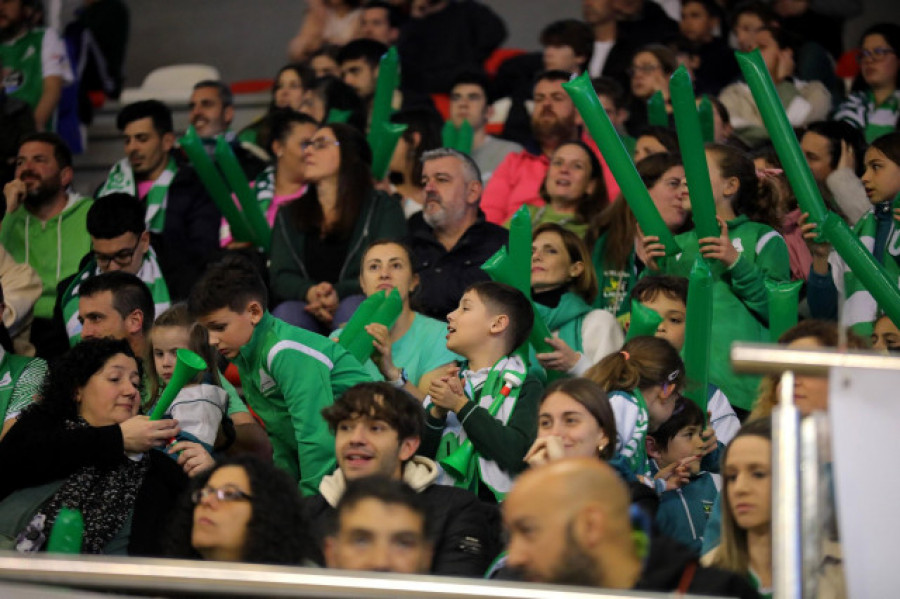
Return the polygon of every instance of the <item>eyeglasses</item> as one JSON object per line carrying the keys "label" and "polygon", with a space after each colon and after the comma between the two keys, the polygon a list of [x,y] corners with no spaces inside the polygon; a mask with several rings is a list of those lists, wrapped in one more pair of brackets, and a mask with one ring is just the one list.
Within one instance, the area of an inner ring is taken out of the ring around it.
{"label": "eyeglasses", "polygon": [[857,61],[860,63],[868,59],[872,60],[874,62],[880,62],[890,55],[896,54],[893,49],[884,47],[876,48],[870,50],[861,50],[857,56]]}
{"label": "eyeglasses", "polygon": [[96,261],[101,268],[107,268],[111,261],[115,261],[119,266],[129,266],[133,261],[135,252],[140,244],[140,239],[139,237],[136,243],[130,250],[122,250],[114,254],[105,254],[94,251],[93,254]]}
{"label": "eyeglasses", "polygon": [[235,487],[230,486],[216,489],[218,488],[207,486],[192,492],[191,497],[192,502],[196,505],[211,495],[215,496],[219,502],[227,502],[248,501],[252,499],[252,496]]}
{"label": "eyeglasses", "polygon": [[644,65],[636,65],[628,68],[626,72],[629,77],[633,77],[636,73],[649,74],[661,68],[661,65],[652,65],[646,64]]}
{"label": "eyeglasses", "polygon": [[300,148],[304,151],[312,148],[318,151],[323,150],[332,145],[337,146],[341,145],[339,141],[325,138],[319,138],[306,141],[300,143]]}

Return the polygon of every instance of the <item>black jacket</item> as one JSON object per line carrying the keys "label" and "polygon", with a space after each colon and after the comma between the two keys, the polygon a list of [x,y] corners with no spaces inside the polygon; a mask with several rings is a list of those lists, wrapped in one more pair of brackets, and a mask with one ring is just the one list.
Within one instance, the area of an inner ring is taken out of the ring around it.
{"label": "black jacket", "polygon": [[425,223],[421,213],[417,213],[408,220],[409,234],[407,242],[412,251],[413,268],[420,278],[420,283],[412,298],[413,304],[418,311],[439,320],[445,320],[448,313],[456,309],[460,299],[466,288],[477,282],[489,280],[489,276],[480,269],[481,265],[508,241],[508,230],[486,221],[480,212],[478,221],[467,229],[455,246],[448,252],[437,239],[431,227]]}

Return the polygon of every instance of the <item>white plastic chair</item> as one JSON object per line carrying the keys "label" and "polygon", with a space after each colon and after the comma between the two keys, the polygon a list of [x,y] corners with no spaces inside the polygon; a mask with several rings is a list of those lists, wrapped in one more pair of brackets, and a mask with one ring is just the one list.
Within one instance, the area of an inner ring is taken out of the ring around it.
{"label": "white plastic chair", "polygon": [[179,103],[184,104],[188,102],[194,85],[198,82],[204,80],[220,80],[220,75],[217,69],[209,65],[195,64],[180,64],[157,68],[149,73],[145,78],[140,87],[124,89],[119,100],[121,104],[127,104],[137,101],[152,99],[156,99],[168,104]]}

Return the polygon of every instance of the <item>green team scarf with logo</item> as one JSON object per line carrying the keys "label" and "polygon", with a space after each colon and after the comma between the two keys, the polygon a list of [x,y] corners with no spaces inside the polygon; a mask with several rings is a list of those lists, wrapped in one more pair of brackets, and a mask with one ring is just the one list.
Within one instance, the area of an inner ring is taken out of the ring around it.
{"label": "green team scarf with logo", "polygon": [[[159,233],[163,232],[168,191],[178,169],[176,161],[170,156],[164,171],[156,180],[145,198],[146,204],[146,211],[145,220],[148,230],[152,233]],[[110,171],[106,181],[97,194],[98,198],[113,193],[125,193],[137,197],[137,185],[132,168],[126,157],[117,162]]]}

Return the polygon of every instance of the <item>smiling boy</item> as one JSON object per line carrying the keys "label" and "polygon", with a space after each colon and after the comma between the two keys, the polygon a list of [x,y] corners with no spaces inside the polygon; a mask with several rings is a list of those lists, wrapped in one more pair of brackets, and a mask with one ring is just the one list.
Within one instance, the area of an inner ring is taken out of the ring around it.
{"label": "smiling boy", "polygon": [[320,412],[348,388],[370,378],[352,355],[337,344],[319,335],[287,324],[271,316],[266,309],[267,293],[262,279],[252,266],[238,258],[227,258],[210,267],[194,287],[189,300],[189,311],[209,332],[210,344],[237,366],[247,403],[263,421],[272,444],[274,462],[297,480],[303,495],[316,494],[321,477],[332,471],[335,464],[333,439]]}

